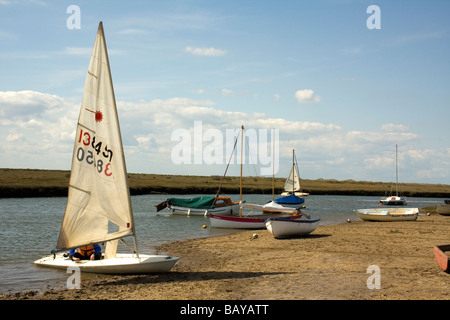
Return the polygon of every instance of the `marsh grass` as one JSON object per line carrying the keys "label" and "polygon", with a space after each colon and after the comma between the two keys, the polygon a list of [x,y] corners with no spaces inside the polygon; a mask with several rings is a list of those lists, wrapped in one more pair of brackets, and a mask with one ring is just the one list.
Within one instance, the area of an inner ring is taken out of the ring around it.
{"label": "marsh grass", "polygon": [[[11,169],[0,169],[0,197],[60,196],[66,196],[70,175],[70,171],[58,170]],[[160,175],[152,174],[141,174],[129,173],[129,178],[131,194],[165,193],[170,194],[215,194],[219,188],[222,178],[221,176]],[[370,195],[383,196],[391,190],[393,182],[377,182],[348,180],[320,179],[315,180],[301,179],[303,191],[313,194]],[[403,183],[398,187],[404,196],[441,197],[450,197],[450,185],[434,184]],[[272,194],[272,178],[251,176],[243,178],[243,193],[257,193]],[[224,177],[221,189],[222,194],[234,194],[239,193],[239,177]],[[275,194],[280,194],[284,186],[285,178],[276,178],[274,182]]]}

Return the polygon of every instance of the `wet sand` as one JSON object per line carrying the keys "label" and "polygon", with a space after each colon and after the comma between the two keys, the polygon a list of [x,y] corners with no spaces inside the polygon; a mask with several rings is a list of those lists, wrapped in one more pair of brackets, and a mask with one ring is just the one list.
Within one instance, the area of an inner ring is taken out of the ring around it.
{"label": "wet sand", "polygon": [[[332,300],[338,299],[361,300],[450,300],[450,275],[441,270],[434,259],[433,245],[450,243],[450,217],[437,214],[421,215],[415,222],[365,222],[356,217],[348,224],[320,226],[308,237],[280,240],[275,238],[266,230],[245,231],[224,236],[175,242],[158,247],[159,252],[181,257],[171,272],[164,274],[129,276],[91,276],[89,280],[81,279],[81,289],[50,290],[43,292],[32,292],[0,297],[4,299],[53,300],[144,300],[288,300],[309,299]],[[379,282],[374,280],[376,275],[369,266],[377,266],[379,271]],[[379,289],[375,287],[379,283]]]}

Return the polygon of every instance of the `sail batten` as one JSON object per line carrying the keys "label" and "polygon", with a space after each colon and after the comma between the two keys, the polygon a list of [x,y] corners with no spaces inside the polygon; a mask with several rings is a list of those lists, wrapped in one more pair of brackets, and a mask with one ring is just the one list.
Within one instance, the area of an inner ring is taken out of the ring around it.
{"label": "sail batten", "polygon": [[[56,249],[71,248],[97,242],[105,242],[135,234],[134,222],[129,191],[128,180],[116,104],[102,23],[100,23],[97,33],[86,78],[85,88],[78,121],[74,146],[68,200],[64,217]],[[110,230],[110,224],[114,225],[114,230]]]}

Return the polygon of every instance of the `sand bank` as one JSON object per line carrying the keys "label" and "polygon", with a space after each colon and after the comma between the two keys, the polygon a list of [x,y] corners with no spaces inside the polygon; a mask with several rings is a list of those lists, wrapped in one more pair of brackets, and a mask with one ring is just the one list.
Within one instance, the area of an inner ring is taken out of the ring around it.
{"label": "sand bank", "polygon": [[[434,261],[433,244],[450,243],[450,217],[433,214],[429,216],[420,216],[416,222],[365,222],[356,217],[350,224],[320,226],[308,237],[280,240],[275,239],[267,230],[246,231],[224,236],[175,242],[160,246],[158,251],[182,258],[170,272],[165,274],[130,276],[96,276],[86,280],[82,278],[82,288],[70,290],[53,290],[37,293],[23,293],[11,296],[2,296],[3,299],[58,300],[116,299],[207,300],[291,300],[304,299],[399,300],[428,300],[433,299],[450,300],[450,274],[444,273]],[[259,235],[255,240],[253,234]]]}

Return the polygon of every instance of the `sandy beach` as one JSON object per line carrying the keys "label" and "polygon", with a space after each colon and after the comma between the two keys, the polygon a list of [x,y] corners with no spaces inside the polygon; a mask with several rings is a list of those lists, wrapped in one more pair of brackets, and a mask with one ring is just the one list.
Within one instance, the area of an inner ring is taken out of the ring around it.
{"label": "sandy beach", "polygon": [[450,300],[450,275],[442,271],[435,262],[432,245],[450,243],[450,217],[432,213],[429,217],[421,214],[415,222],[365,222],[356,217],[351,222],[339,225],[319,226],[310,236],[292,239],[277,240],[266,230],[244,231],[224,236],[175,242],[158,247],[158,252],[182,257],[170,273],[163,274],[128,276],[109,276],[99,275],[82,280],[82,289],[53,289],[43,292],[29,292],[0,297],[5,300],[97,300],[217,300],[291,300],[308,299],[331,300]]}

